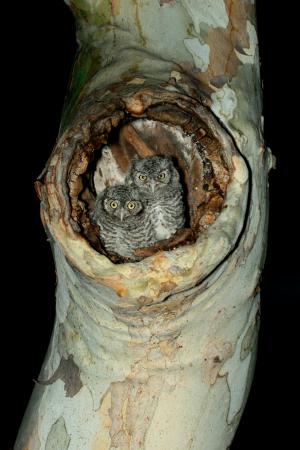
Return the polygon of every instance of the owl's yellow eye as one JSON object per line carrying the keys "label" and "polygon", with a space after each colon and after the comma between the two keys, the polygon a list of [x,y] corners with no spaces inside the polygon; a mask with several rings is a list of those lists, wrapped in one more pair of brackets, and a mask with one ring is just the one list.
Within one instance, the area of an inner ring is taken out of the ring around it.
{"label": "owl's yellow eye", "polygon": [[144,174],[139,174],[138,178],[142,181],[146,181],[147,180],[147,176]]}
{"label": "owl's yellow eye", "polygon": [[113,199],[110,203],[110,207],[113,209],[116,209],[118,206],[118,202],[114,200]]}
{"label": "owl's yellow eye", "polygon": [[129,202],[128,202],[127,206],[129,210],[133,210],[136,206],[136,202],[131,201]]}
{"label": "owl's yellow eye", "polygon": [[158,176],[157,178],[160,180],[162,180],[166,177],[166,173],[165,172],[161,172]]}

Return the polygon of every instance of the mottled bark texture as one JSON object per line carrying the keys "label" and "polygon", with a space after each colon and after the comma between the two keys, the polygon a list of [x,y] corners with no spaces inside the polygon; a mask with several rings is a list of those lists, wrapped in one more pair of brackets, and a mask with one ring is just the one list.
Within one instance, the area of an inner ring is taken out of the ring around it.
{"label": "mottled bark texture", "polygon": [[[272,162],[271,154],[264,146],[262,135],[261,97],[254,0],[69,0],[69,4],[77,20],[77,36],[80,43],[62,121],[60,136],[44,171],[36,185],[41,202],[41,216],[52,245],[57,270],[56,319],[50,346],[16,442],[16,449],[123,450],[224,450],[229,447],[245,404],[253,372],[259,320],[259,282],[266,241],[267,174]],[[138,250],[143,260],[134,264],[106,252],[99,240],[99,231],[88,218],[97,193],[107,185],[122,181],[135,153],[140,155],[167,154],[173,157],[181,173],[188,214],[186,227],[169,240],[158,243],[152,248]]]}

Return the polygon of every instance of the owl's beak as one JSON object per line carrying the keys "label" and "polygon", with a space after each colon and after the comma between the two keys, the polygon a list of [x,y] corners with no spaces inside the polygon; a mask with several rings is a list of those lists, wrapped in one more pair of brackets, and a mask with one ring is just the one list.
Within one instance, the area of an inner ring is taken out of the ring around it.
{"label": "owl's beak", "polygon": [[155,180],[151,180],[150,184],[152,193],[154,193],[156,185]]}
{"label": "owl's beak", "polygon": [[121,208],[120,213],[120,219],[122,222],[124,218],[124,214],[125,212],[123,208]]}

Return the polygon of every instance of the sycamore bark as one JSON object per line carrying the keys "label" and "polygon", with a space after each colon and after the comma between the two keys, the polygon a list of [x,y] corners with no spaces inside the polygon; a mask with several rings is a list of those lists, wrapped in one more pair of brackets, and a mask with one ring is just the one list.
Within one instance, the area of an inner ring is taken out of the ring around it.
{"label": "sycamore bark", "polygon": [[[59,138],[48,163],[36,186],[41,202],[41,216],[52,246],[57,271],[56,320],[48,352],[16,441],[15,450],[92,450],[178,450],[225,450],[229,448],[245,404],[253,373],[259,320],[259,283],[266,243],[267,199],[267,174],[272,164],[272,157],[263,142],[260,80],[254,2],[250,0],[68,0],[77,21],[78,53],[63,114]],[[133,150],[142,155],[155,153],[161,142],[165,143],[161,151],[176,157],[181,165],[187,187],[192,240],[181,234],[177,240],[145,253],[146,257],[138,263],[114,261],[97,243],[96,232],[88,218],[88,207],[93,199],[87,187],[96,155],[100,156],[101,181],[94,176],[96,191],[109,171],[111,179],[116,180],[125,172]],[[114,130],[119,130],[121,136],[117,144],[109,146],[109,137]]]}

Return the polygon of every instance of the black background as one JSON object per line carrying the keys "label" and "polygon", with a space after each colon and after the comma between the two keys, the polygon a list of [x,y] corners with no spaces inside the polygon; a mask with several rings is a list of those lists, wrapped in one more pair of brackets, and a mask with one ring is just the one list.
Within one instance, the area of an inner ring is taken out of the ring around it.
{"label": "black background", "polygon": [[[2,97],[7,93],[9,99],[3,133],[2,170],[8,181],[2,185],[2,222],[3,230],[2,258],[5,268],[3,285],[10,289],[0,298],[5,308],[2,319],[4,363],[2,368],[3,380],[2,389],[7,395],[5,437],[0,448],[11,449],[21,420],[43,361],[53,326],[55,305],[54,301],[55,273],[52,257],[39,217],[39,204],[33,189],[33,182],[42,170],[56,139],[65,94],[76,49],[75,28],[72,15],[62,0],[52,0],[48,2],[33,1],[22,7],[16,4],[16,11],[2,18],[9,30],[1,47],[6,52],[4,70],[9,82],[2,85]],[[251,393],[231,450],[290,449],[295,448],[297,427],[296,397],[299,382],[298,359],[299,297],[299,266],[296,247],[299,231],[298,213],[299,205],[297,156],[299,149],[299,114],[292,110],[296,103],[298,76],[298,55],[294,41],[299,40],[289,3],[259,1],[257,6],[264,101],[265,131],[266,143],[277,157],[277,169],[270,174],[270,220],[268,250],[262,281],[262,312],[258,359]]]}

